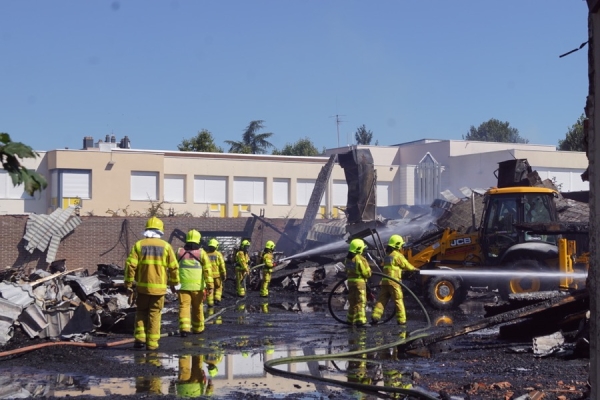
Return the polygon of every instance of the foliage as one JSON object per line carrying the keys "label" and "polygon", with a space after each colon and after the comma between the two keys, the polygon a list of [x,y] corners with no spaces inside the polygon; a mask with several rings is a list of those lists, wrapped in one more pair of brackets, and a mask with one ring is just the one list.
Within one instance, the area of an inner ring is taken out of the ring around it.
{"label": "foliage", "polygon": [[12,142],[8,133],[0,133],[0,156],[4,170],[6,170],[11,177],[13,185],[16,186],[23,184],[25,192],[33,196],[36,191],[40,192],[47,187],[47,181],[42,175],[32,170],[26,168],[21,165],[19,159],[28,158],[35,158],[39,156],[31,147],[19,142]]}
{"label": "foliage", "polygon": [[503,122],[496,119],[491,119],[488,121],[483,123],[477,128],[471,125],[469,132],[466,136],[462,135],[464,140],[495,142],[520,143],[530,143],[527,139],[520,137],[518,129],[509,126],[509,122]]}
{"label": "foliage", "polygon": [[217,153],[223,153],[223,149],[219,147],[214,143],[214,139],[210,131],[203,129],[194,137],[189,139],[183,139],[181,143],[177,146],[179,151],[212,152]]}
{"label": "foliage", "polygon": [[565,151],[578,151],[585,152],[586,148],[584,130],[584,120],[586,119],[584,114],[582,114],[577,121],[568,131],[565,135],[565,139],[558,142],[558,149]]}
{"label": "foliage", "polygon": [[373,132],[369,130],[367,130],[364,124],[362,126],[358,127],[355,133],[355,137],[357,145],[370,145],[373,136]]}
{"label": "foliage", "polygon": [[272,154],[274,155],[297,156],[316,156],[320,154],[316,147],[308,137],[299,140],[293,144],[288,143],[280,150],[275,149]]}
{"label": "foliage", "polygon": [[230,145],[229,153],[254,154],[265,154],[267,149],[274,146],[266,139],[271,137],[274,133],[258,133],[258,131],[264,128],[264,120],[254,120],[247,126],[242,136],[242,141],[235,141],[227,140],[224,142]]}

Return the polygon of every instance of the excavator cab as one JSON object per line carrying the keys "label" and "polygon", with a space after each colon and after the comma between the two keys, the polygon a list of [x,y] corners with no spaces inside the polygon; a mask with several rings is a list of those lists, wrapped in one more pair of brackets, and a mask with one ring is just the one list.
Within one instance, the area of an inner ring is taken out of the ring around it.
{"label": "excavator cab", "polygon": [[489,190],[485,198],[485,207],[480,227],[481,231],[481,244],[485,261],[492,265],[499,264],[506,256],[509,250],[518,244],[530,242],[540,242],[557,245],[557,235],[535,235],[516,228],[515,224],[526,223],[545,223],[556,222],[558,219],[553,199],[558,195],[553,189],[538,187],[506,187],[504,188],[494,188]]}

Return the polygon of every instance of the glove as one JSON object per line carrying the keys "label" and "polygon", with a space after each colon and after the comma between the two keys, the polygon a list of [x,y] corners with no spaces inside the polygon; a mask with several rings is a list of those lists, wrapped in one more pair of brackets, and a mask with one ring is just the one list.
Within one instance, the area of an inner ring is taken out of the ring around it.
{"label": "glove", "polygon": [[226,275],[224,274],[221,275],[221,280],[224,281],[226,280]]}
{"label": "glove", "polygon": [[133,295],[134,291],[134,290],[131,286],[127,286],[129,287],[126,287],[126,294],[129,298],[130,297]]}
{"label": "glove", "polygon": [[275,261],[274,260],[272,264],[273,266],[274,267],[275,267],[279,264]]}
{"label": "glove", "polygon": [[175,294],[179,293],[178,292],[175,286],[173,285],[171,285],[170,288],[171,292]]}

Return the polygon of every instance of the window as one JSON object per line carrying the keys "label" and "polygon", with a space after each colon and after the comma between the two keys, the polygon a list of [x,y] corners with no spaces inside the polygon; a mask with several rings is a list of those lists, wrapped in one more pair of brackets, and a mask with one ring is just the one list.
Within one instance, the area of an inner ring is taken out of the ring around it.
{"label": "window", "polygon": [[164,182],[164,202],[181,203],[185,203],[185,175],[165,175]]}
{"label": "window", "polygon": [[378,182],[377,185],[376,196],[377,194],[377,204],[375,205],[379,206],[384,207],[389,205],[390,201],[389,202],[389,197],[391,185],[391,183],[387,182]]}
{"label": "window", "polygon": [[225,177],[194,176],[194,203],[219,204],[226,204],[227,196],[227,181]]}
{"label": "window", "polygon": [[13,185],[11,176],[5,171],[3,169],[0,173],[0,198],[5,199],[33,199],[33,197],[25,193],[23,184],[16,186]]}
{"label": "window", "polygon": [[[305,206],[309,204],[310,198],[314,189],[316,181],[307,179],[297,179],[296,196],[296,201],[297,205]],[[325,205],[325,195],[321,199],[320,205]]]}
{"label": "window", "polygon": [[233,204],[265,204],[265,178],[234,178],[233,187]]}
{"label": "window", "polygon": [[348,186],[346,181],[340,180],[334,180],[332,186],[333,196],[332,201],[334,206],[338,206],[345,207],[347,206],[348,190]]}
{"label": "window", "polygon": [[90,181],[91,171],[62,170],[60,174],[61,188],[61,198],[73,198],[90,199]]}
{"label": "window", "polygon": [[130,194],[131,200],[152,201],[158,201],[158,172],[132,171],[131,174],[131,192]]}
{"label": "window", "polygon": [[277,178],[273,180],[273,205],[289,205],[290,203],[289,188],[290,190],[290,179],[281,178],[281,179]]}

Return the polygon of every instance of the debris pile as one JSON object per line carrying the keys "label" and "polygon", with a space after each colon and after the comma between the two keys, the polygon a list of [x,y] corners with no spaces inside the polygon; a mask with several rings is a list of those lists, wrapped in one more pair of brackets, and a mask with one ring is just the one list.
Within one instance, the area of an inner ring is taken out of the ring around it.
{"label": "debris pile", "polygon": [[43,338],[67,340],[86,340],[86,335],[93,333],[131,331],[133,324],[130,307],[132,299],[126,297],[123,282],[123,268],[114,264],[99,264],[97,272],[92,275],[82,268],[66,271],[66,260],[58,260],[49,265],[48,271],[39,269],[24,278],[21,271],[9,269],[0,274],[1,280],[0,285],[0,346],[6,345],[13,336],[15,328],[19,327],[31,338]]}

